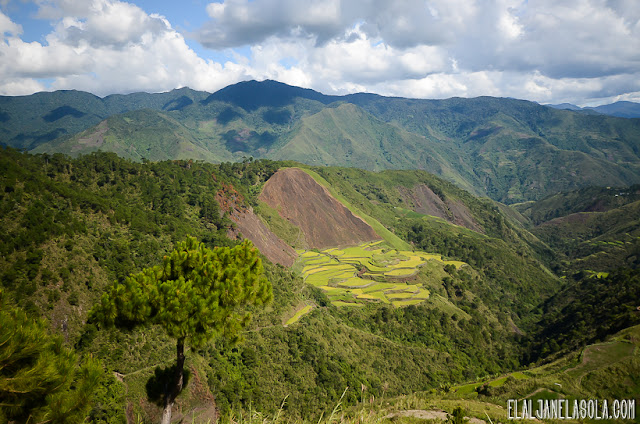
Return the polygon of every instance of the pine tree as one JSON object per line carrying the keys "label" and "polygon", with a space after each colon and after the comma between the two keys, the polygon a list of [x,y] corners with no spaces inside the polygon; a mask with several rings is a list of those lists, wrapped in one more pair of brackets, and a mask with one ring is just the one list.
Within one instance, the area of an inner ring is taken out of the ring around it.
{"label": "pine tree", "polygon": [[263,267],[257,251],[248,240],[232,248],[227,247],[207,248],[193,237],[188,237],[186,241],[178,243],[170,254],[164,257],[162,265],[155,266],[129,276],[122,282],[115,283],[91,312],[91,319],[104,324],[130,328],[135,325],[148,324],[160,325],[170,337],[176,339],[177,361],[173,383],[164,395],[164,407],[162,423],[170,423],[171,409],[176,398],[182,389],[184,380],[184,347],[187,340],[193,347],[201,346],[214,337],[220,336],[233,342],[239,338],[241,331],[250,320],[250,315],[241,308],[248,305],[262,305],[272,299],[271,285],[263,274]]}
{"label": "pine tree", "polygon": [[79,367],[77,355],[63,345],[62,337],[50,335],[45,321],[31,319],[21,310],[2,302],[0,290],[0,422],[24,422],[75,423],[84,421],[90,407],[92,398],[102,372],[96,361],[89,358]]}

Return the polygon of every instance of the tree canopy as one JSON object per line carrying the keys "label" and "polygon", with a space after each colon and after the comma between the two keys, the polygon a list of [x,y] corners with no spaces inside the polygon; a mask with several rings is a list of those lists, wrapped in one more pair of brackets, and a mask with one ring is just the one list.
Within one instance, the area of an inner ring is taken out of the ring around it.
{"label": "tree canopy", "polygon": [[93,394],[102,371],[97,361],[88,357],[80,367],[76,353],[63,346],[62,337],[49,335],[45,321],[31,319],[20,309],[11,307],[2,302],[2,292],[0,289],[0,421],[70,423],[82,422],[90,407]]}
{"label": "tree canopy", "polygon": [[234,247],[218,247],[210,249],[193,237],[189,237],[184,241],[176,244],[174,250],[163,258],[163,263],[130,275],[120,282],[116,282],[102,297],[100,303],[91,310],[91,319],[110,325],[125,327],[148,324],[161,326],[169,336],[177,340],[177,362],[175,380],[171,390],[165,394],[165,413],[170,417],[170,408],[183,386],[184,345],[187,340],[192,346],[200,346],[217,335],[234,342],[239,338],[240,332],[250,320],[250,314],[240,307],[251,305],[262,305],[271,300],[272,296],[271,284],[263,274],[263,267],[257,251],[248,239]]}

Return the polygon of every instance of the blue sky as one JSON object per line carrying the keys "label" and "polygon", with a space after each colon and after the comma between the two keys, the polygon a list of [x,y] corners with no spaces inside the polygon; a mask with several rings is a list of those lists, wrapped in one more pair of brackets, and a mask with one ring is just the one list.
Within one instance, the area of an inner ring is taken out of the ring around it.
{"label": "blue sky", "polygon": [[212,2],[203,0],[163,1],[141,0],[130,2],[114,0],[0,0],[0,95],[22,95],[44,90],[79,89],[102,95],[139,91],[160,92],[184,86],[211,92],[238,81],[272,79],[332,94],[365,92],[408,97],[431,98],[493,96],[521,98],[544,103],[571,102],[585,107],[622,100],[640,101],[640,3],[635,0],[401,0],[227,0]]}

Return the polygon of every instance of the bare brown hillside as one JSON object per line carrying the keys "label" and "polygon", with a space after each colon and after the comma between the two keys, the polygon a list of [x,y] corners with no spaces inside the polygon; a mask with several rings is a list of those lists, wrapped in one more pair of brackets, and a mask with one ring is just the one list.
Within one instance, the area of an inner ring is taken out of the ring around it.
{"label": "bare brown hillside", "polygon": [[380,239],[372,227],[359,217],[356,216],[337,200],[323,187],[303,171],[297,168],[288,168],[277,171],[265,184],[259,199],[278,211],[280,215],[301,229],[304,234],[309,248],[321,248],[344,245],[352,245],[367,241]]}
{"label": "bare brown hillside", "polygon": [[284,266],[291,266],[295,260],[297,256],[296,252],[280,238],[268,229],[260,219],[254,214],[252,209],[244,205],[244,199],[233,187],[223,184],[223,189],[218,192],[217,199],[223,212],[228,212],[231,220],[236,223],[236,230],[230,230],[229,237],[234,238],[241,236],[250,240],[271,262],[280,264]]}
{"label": "bare brown hillside", "polygon": [[405,203],[410,206],[415,211],[427,215],[436,216],[454,224],[462,226],[481,233],[485,233],[483,229],[475,220],[469,209],[461,202],[448,199],[444,201],[437,195],[425,184],[419,184],[409,189],[410,188],[399,187],[398,190],[401,194]]}

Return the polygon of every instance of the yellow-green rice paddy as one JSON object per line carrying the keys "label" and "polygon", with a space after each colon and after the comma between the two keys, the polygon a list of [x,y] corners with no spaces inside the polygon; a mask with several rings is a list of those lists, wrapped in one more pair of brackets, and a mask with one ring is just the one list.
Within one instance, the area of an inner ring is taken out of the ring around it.
{"label": "yellow-green rice paddy", "polygon": [[286,321],[285,326],[291,325],[295,323],[300,320],[303,316],[307,314],[312,310],[312,306],[310,305],[306,305],[301,309],[296,312],[290,319]]}
{"label": "yellow-green rice paddy", "polygon": [[398,307],[419,304],[429,298],[429,291],[420,285],[408,284],[406,280],[416,275],[421,267],[428,261],[437,261],[444,264],[451,264],[458,268],[464,265],[464,262],[443,260],[441,255],[385,248],[382,240],[343,248],[331,248],[320,251],[299,250],[299,262],[305,282],[322,289],[335,306],[362,306],[367,302],[390,303]]}

